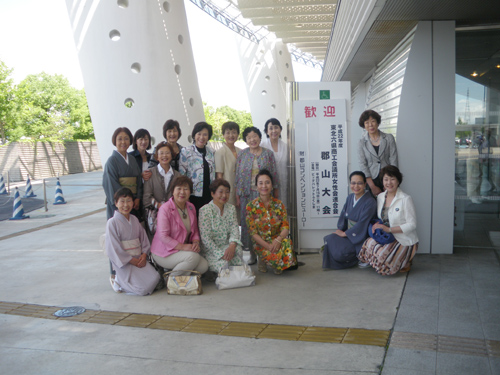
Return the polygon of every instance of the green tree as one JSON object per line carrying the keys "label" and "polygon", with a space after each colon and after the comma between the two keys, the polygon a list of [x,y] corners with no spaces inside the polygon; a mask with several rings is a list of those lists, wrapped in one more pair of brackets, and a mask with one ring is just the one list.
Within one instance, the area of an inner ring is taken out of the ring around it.
{"label": "green tree", "polygon": [[43,73],[28,76],[18,85],[17,96],[19,121],[23,129],[24,136],[33,140],[40,140],[59,141],[73,139],[81,139],[94,136],[85,95],[83,90],[74,89],[63,75],[51,75]]}
{"label": "green tree", "polygon": [[78,140],[95,140],[94,129],[91,120],[86,97],[84,89],[76,91],[74,106],[71,112],[71,126],[73,126],[75,130],[74,134],[73,139]]}
{"label": "green tree", "polygon": [[13,80],[11,76],[13,69],[9,69],[5,63],[0,60],[0,133],[1,143],[4,144],[12,138],[20,137],[19,129],[16,129],[16,110],[14,101],[16,88]]}
{"label": "green tree", "polygon": [[209,106],[205,103],[203,103],[206,122],[213,126],[213,135],[211,140],[216,141],[224,141],[221,130],[222,125],[226,122],[231,121],[236,122],[240,127],[240,135],[245,128],[253,126],[251,115],[249,112],[234,109],[228,106],[224,106],[216,108]]}

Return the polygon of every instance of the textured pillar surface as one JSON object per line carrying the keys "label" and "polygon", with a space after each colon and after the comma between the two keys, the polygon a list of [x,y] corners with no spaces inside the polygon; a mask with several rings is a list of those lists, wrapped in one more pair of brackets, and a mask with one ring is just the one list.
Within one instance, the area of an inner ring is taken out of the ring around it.
{"label": "textured pillar surface", "polygon": [[161,1],[154,0],[142,1],[116,0],[66,0],[67,7],[84,80],[86,94],[101,158],[104,164],[114,148],[111,142],[112,134],[117,127],[126,126],[134,133],[139,127],[148,129],[157,142],[163,140],[162,127],[165,121],[171,118],[179,121],[183,133],[180,143],[184,145],[188,144],[187,138],[196,122],[204,120],[203,107],[199,89],[189,34],[184,2],[179,0]]}
{"label": "textured pillar surface", "polygon": [[263,40],[258,44],[252,42],[239,36],[235,36],[239,41],[239,50],[241,65],[252,115],[252,120],[254,125],[263,131],[266,120],[272,117],[277,118],[283,126],[282,140],[287,143],[286,108],[286,83],[290,81],[294,81],[294,77],[291,59],[287,46],[278,39],[273,41]]}

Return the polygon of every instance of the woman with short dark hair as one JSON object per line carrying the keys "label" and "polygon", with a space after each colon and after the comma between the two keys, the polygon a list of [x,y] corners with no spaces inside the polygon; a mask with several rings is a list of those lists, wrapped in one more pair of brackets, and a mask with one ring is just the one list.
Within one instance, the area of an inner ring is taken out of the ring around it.
{"label": "woman with short dark hair", "polygon": [[283,127],[277,118],[271,118],[266,121],[264,131],[266,138],[262,141],[261,145],[274,153],[275,160],[280,182],[279,193],[279,198],[287,208],[288,203],[288,149],[286,143],[282,141],[281,136]]}
{"label": "woman with short dark hair", "polygon": [[372,219],[376,217],[377,203],[371,194],[366,191],[366,178],[363,172],[356,171],[350,174],[350,188],[352,193],[348,196],[338,220],[336,231],[329,235],[324,237],[325,244],[323,248],[323,268],[334,269],[342,269],[356,266],[358,262],[357,256],[361,249],[364,242],[368,236],[368,227]]}
{"label": "woman with short dark hair", "polygon": [[185,176],[180,176],[172,182],[172,197],[164,204],[159,209],[157,220],[157,229],[151,245],[151,251],[153,259],[160,267],[177,271],[176,275],[183,274],[189,274],[189,272],[181,272],[194,270],[204,274],[208,268],[208,262],[199,254],[200,250],[200,238],[197,221],[195,207],[189,200],[193,187],[191,179]]}
{"label": "woman with short dark hair", "polygon": [[216,178],[221,179],[225,179],[230,185],[230,196],[228,202],[233,205],[236,205],[235,183],[236,171],[236,163],[238,154],[242,150],[234,145],[238,139],[240,130],[238,124],[234,122],[227,122],[222,125],[222,134],[225,140],[225,142],[221,148],[215,152],[215,156]]}
{"label": "woman with short dark hair", "polygon": [[134,151],[132,151],[128,154],[134,157],[138,165],[142,172],[142,176],[145,182],[150,178],[151,172],[147,169],[152,155],[146,151],[151,149],[151,137],[149,131],[145,129],[138,129],[134,135],[132,145]]}
{"label": "woman with short dark hair", "polygon": [[162,141],[156,146],[154,158],[160,162],[156,167],[151,168],[151,178],[145,182],[144,187],[143,203],[145,208],[147,218],[148,228],[150,235],[154,235],[156,228],[156,221],[157,213],[162,204],[169,200],[172,195],[172,191],[171,187],[174,180],[181,175],[171,165],[172,156],[173,152],[172,147],[168,142]]}
{"label": "woman with short dark hair", "polygon": [[[372,233],[377,234],[365,241],[358,256],[360,262],[359,266],[363,268],[371,266],[381,275],[390,275],[400,272],[406,272],[410,269],[412,260],[418,249],[418,238],[416,230],[416,211],[411,197],[399,188],[404,178],[398,168],[390,165],[383,168],[380,172],[385,191],[377,196],[377,211],[380,222],[372,225]],[[384,239],[383,243],[380,238]]]}
{"label": "woman with short dark hair", "polygon": [[140,202],[143,192],[143,187],[141,171],[136,161],[129,156],[127,151],[131,144],[132,139],[132,135],[129,129],[125,127],[119,127],[114,132],[112,138],[112,143],[116,148],[105,164],[103,174],[103,180],[102,184],[106,195],[107,213],[107,219],[112,218],[116,209],[114,202],[114,194],[122,187],[126,187],[130,189],[134,195],[134,208],[131,213],[141,219],[142,217],[139,212]]}
{"label": "woman with short dark hair", "polygon": [[215,179],[215,160],[214,153],[210,147],[208,147],[208,142],[213,134],[212,126],[205,122],[198,122],[194,127],[192,132],[193,144],[181,150],[180,157],[179,172],[184,175],[192,179],[194,187],[189,201],[195,206],[197,214],[201,207],[210,202],[211,196],[209,187],[211,182]]}
{"label": "woman with short dark hair", "polygon": [[396,144],[393,135],[382,132],[378,129],[381,122],[381,117],[375,110],[366,110],[361,115],[359,121],[359,126],[367,131],[359,141],[358,148],[358,154],[361,170],[365,175],[367,179],[367,183],[372,193],[375,197],[382,192],[383,186],[380,175],[380,170],[388,165],[398,166],[398,158]]}
{"label": "woman with short dark hair", "polygon": [[170,145],[172,148],[172,159],[171,164],[173,168],[177,171],[179,170],[179,166],[180,152],[184,147],[178,143],[178,141],[182,134],[179,122],[172,119],[168,119],[165,123],[163,127],[163,135],[165,139]]}
{"label": "woman with short dark hair", "polygon": [[114,195],[114,201],[115,205],[118,209],[114,212],[114,216],[108,220],[106,228],[105,251],[113,267],[116,271],[116,275],[110,275],[110,281],[114,291],[119,292],[125,292],[130,294],[143,295],[151,294],[155,289],[160,287],[160,276],[153,266],[148,262],[147,257],[150,251],[150,243],[143,228],[135,216],[129,214],[132,209],[134,196],[130,189],[126,188],[121,188]]}
{"label": "woman with short dark hair", "polygon": [[207,259],[210,271],[217,272],[229,261],[229,265],[241,265],[242,254],[242,245],[240,238],[239,226],[237,220],[236,210],[234,206],[228,202],[230,194],[230,186],[229,182],[223,179],[216,179],[211,183],[210,189],[213,200],[201,208],[199,217],[201,241],[201,254]]}

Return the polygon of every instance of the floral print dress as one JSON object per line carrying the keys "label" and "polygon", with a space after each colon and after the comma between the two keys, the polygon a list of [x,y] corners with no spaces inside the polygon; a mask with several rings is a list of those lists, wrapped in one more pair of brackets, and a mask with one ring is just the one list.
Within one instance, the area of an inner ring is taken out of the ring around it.
{"label": "floral print dress", "polygon": [[[274,239],[278,237],[283,229],[289,229],[289,222],[288,224],[286,209],[281,201],[272,197],[267,210],[260,197],[250,202],[246,207],[246,219],[250,236],[257,234],[266,242],[271,243]],[[281,244],[281,247],[278,252],[273,253],[254,242],[254,249],[260,259],[272,267],[278,270],[283,270],[291,267],[297,264],[296,258],[293,251],[290,238],[284,238]]]}
{"label": "floral print dress", "polygon": [[251,153],[249,147],[239,152],[236,164],[236,170],[235,189],[236,193],[240,198],[240,211],[241,238],[244,249],[250,249],[252,245],[248,231],[246,216],[246,208],[247,204],[257,197],[258,193],[255,186],[255,181],[252,177],[252,172],[255,162],[259,170],[268,169],[273,177],[273,188],[279,188],[279,179],[277,171],[273,152],[263,147],[260,155],[256,156]]}
{"label": "floral print dress", "polygon": [[228,203],[224,205],[222,216],[219,209],[212,201],[200,209],[199,224],[201,239],[201,255],[208,260],[210,271],[218,272],[226,263],[222,258],[226,250],[231,242],[236,242],[236,248],[235,255],[229,263],[230,266],[242,264],[242,244],[240,240],[240,234],[236,214],[236,210],[234,206]]}

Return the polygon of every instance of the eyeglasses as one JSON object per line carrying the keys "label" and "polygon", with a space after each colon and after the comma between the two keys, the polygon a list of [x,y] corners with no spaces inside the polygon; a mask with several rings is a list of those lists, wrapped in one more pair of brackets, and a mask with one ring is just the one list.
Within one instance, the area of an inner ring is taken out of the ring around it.
{"label": "eyeglasses", "polygon": [[350,182],[350,185],[356,185],[361,186],[365,184],[364,182]]}

